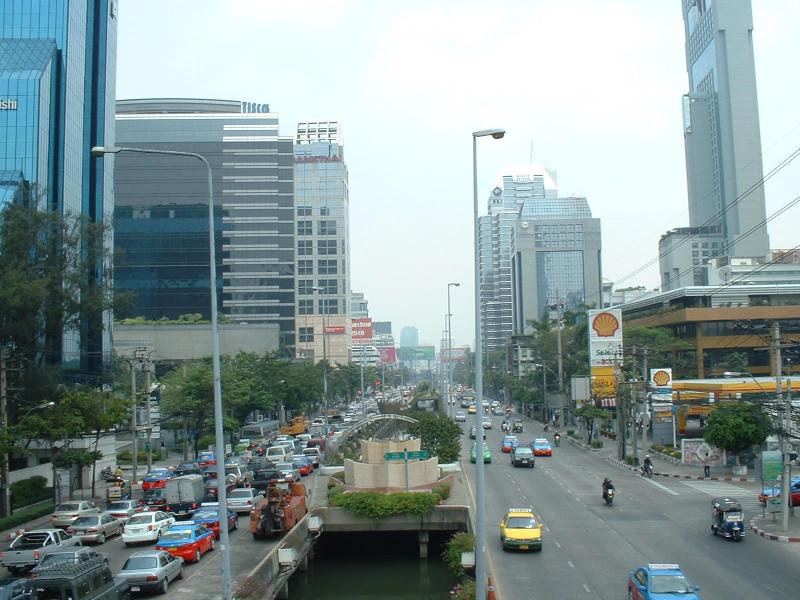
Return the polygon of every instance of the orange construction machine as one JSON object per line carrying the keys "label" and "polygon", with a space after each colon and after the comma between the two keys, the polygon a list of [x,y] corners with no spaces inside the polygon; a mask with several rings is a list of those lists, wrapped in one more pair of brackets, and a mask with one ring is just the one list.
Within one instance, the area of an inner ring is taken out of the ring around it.
{"label": "orange construction machine", "polygon": [[280,428],[280,433],[284,435],[289,435],[296,436],[307,432],[308,428],[307,419],[301,415],[292,419],[289,424],[285,425]]}
{"label": "orange construction machine", "polygon": [[305,485],[298,483],[292,483],[286,490],[278,484],[273,484],[266,488],[266,496],[257,501],[250,513],[250,531],[255,539],[264,539],[280,535],[292,529],[307,512]]}

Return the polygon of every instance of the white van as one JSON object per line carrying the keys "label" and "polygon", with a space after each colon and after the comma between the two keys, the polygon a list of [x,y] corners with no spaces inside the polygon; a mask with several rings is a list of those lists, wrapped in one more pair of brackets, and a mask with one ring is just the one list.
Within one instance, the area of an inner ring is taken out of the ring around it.
{"label": "white van", "polygon": [[265,456],[267,460],[271,463],[288,462],[292,462],[293,458],[293,450],[286,446],[281,444],[267,448]]}

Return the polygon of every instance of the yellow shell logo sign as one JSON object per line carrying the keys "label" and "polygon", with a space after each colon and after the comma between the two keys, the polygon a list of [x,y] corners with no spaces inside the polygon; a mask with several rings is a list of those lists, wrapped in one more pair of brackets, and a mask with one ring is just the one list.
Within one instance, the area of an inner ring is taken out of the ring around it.
{"label": "yellow shell logo sign", "polygon": [[669,373],[663,370],[659,370],[653,374],[653,383],[657,386],[661,387],[665,386],[669,384],[671,378]]}
{"label": "yellow shell logo sign", "polygon": [[598,337],[612,337],[619,329],[619,322],[613,314],[605,312],[600,314],[595,317],[592,323],[592,328],[596,333]]}

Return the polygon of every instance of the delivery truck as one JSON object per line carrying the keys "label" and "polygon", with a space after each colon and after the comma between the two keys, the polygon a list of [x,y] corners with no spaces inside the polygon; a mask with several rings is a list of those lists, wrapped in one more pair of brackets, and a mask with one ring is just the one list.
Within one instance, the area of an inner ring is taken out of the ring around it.
{"label": "delivery truck", "polygon": [[205,484],[202,476],[197,474],[189,474],[167,480],[164,492],[166,503],[164,507],[164,511],[177,517],[186,516],[190,514],[199,507],[205,494]]}

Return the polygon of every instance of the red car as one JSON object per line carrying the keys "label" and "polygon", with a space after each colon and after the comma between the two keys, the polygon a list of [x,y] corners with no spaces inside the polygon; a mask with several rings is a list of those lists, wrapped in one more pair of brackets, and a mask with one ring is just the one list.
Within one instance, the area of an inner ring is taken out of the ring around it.
{"label": "red car", "polygon": [[212,465],[216,465],[217,461],[214,452],[200,452],[196,461],[199,465],[202,470]]}
{"label": "red car", "polygon": [[[219,539],[220,533],[219,507],[218,503],[203,503],[200,508],[192,514],[191,520],[204,526],[212,531],[215,535],[215,539]],[[227,509],[229,532],[238,529],[238,516],[233,510]]]}
{"label": "red car", "polygon": [[143,478],[142,483],[142,489],[147,490],[161,488],[165,488],[167,480],[175,477],[174,473],[168,469],[159,468],[161,469],[154,469]]}
{"label": "red car", "polygon": [[[762,489],[758,496],[759,500],[762,504],[773,498],[780,498],[782,491],[781,483],[777,485],[772,487]],[[790,490],[791,504],[793,507],[800,506],[800,477],[794,476],[792,479]]]}
{"label": "red car", "polygon": [[531,443],[531,447],[535,456],[552,456],[552,448],[548,440],[544,438],[537,438]]}

